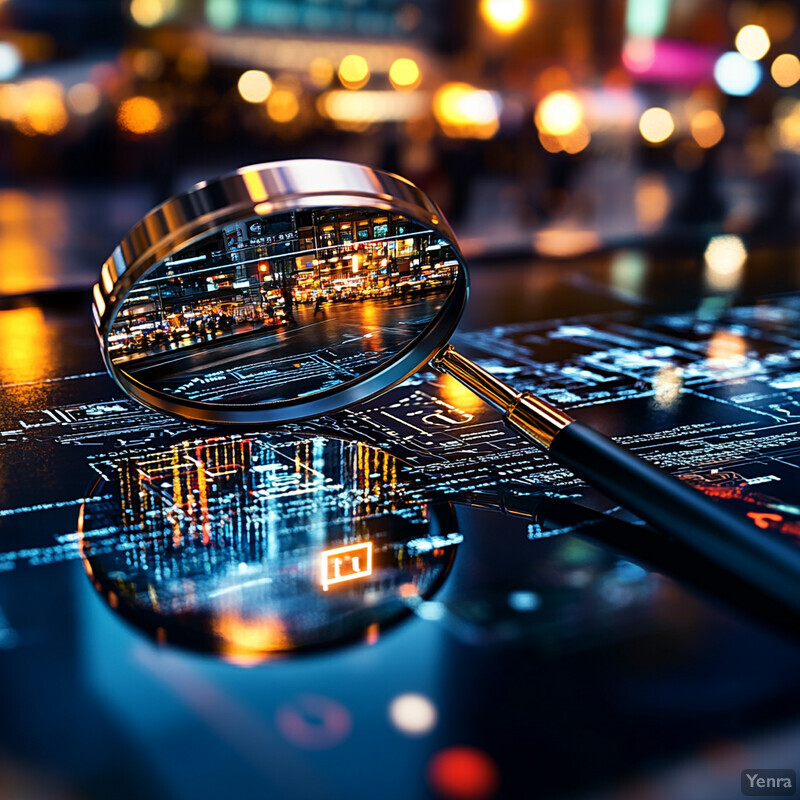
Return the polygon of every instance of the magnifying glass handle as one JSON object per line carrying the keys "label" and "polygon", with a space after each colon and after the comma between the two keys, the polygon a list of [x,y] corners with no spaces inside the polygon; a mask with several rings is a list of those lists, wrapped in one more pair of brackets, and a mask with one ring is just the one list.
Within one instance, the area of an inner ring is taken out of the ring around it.
{"label": "magnifying glass handle", "polygon": [[569,415],[530,393],[518,393],[448,345],[430,361],[434,368],[455,378],[502,412],[509,427],[546,450],[553,459],[654,527],[683,542],[795,610],[800,612],[800,547],[760,530],[747,520],[735,515],[685,483],[645,461],[590,427],[573,419]]}

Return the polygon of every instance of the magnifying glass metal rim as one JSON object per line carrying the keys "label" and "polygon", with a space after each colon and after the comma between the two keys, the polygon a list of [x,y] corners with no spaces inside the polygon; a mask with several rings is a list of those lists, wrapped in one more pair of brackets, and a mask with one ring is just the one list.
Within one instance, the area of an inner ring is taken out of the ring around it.
{"label": "magnifying glass metal rim", "polygon": [[[453,232],[439,208],[425,193],[403,178],[359,164],[318,159],[301,159],[253,165],[200,184],[156,207],[126,234],[102,267],[100,280],[93,288],[93,315],[104,361],[110,374],[125,393],[147,406],[178,417],[206,423],[273,424],[316,417],[370,399],[415,373],[448,342],[457,325],[468,297],[468,280],[465,263]],[[381,209],[389,213],[399,213],[438,232],[451,242],[460,267],[448,298],[426,330],[378,368],[348,383],[301,398],[242,405],[202,403],[161,391],[136,380],[112,360],[108,339],[113,322],[134,285],[160,266],[167,257],[231,222],[290,211],[332,207]]]}

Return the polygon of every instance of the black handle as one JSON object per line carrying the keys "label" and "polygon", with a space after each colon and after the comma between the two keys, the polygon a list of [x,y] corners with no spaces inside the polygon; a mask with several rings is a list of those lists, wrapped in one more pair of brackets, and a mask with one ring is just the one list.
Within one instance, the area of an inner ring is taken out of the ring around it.
{"label": "black handle", "polygon": [[648,463],[581,422],[572,422],[554,437],[548,452],[554,459],[656,528],[674,537],[707,556],[797,611],[800,611],[800,547],[789,541],[785,542],[729,511],[686,484]]}

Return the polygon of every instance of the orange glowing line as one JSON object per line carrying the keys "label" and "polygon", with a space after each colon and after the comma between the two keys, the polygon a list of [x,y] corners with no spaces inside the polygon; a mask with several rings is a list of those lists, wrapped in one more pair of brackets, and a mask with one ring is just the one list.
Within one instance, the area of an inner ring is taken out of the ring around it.
{"label": "orange glowing line", "polygon": [[201,447],[196,447],[196,457],[200,465],[198,468],[198,483],[201,512],[202,526],[202,543],[207,546],[210,541],[210,531],[208,503],[208,497],[205,470],[206,465],[202,461]]}
{"label": "orange glowing line", "polygon": [[[327,550],[321,553],[321,586],[326,592],[330,585],[351,581],[367,577],[372,574],[372,563],[373,543],[369,541]],[[363,551],[365,562],[363,568],[358,564],[352,571],[342,576],[338,571],[337,556],[343,556],[350,555],[350,566],[356,563],[353,554]],[[334,576],[330,577],[332,563]]]}
{"label": "orange glowing line", "polygon": [[[177,447],[172,448],[173,501],[176,508],[180,510],[182,506],[182,493],[181,489],[179,451]],[[176,513],[172,523],[173,531],[173,543],[175,547],[179,547],[182,542],[182,535],[179,521],[179,517]]]}
{"label": "orange glowing line", "polygon": [[763,512],[748,512],[747,516],[752,519],[756,526],[762,529],[768,529],[770,522],[778,523],[783,521],[783,516],[779,514]]}

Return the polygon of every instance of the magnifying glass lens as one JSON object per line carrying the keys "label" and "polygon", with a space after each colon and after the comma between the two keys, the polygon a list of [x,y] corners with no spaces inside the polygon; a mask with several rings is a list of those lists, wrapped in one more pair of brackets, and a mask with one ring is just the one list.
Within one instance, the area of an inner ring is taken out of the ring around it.
{"label": "magnifying glass lens", "polygon": [[412,374],[448,341],[466,300],[466,269],[452,232],[434,202],[404,179],[351,163],[301,160],[254,166],[198,186],[153,210],[130,232],[108,260],[95,291],[95,318],[109,372],[126,392],[144,404],[181,417],[205,422],[252,424],[275,423],[317,416],[369,398]]}
{"label": "magnifying glass lens", "polygon": [[299,400],[350,386],[376,371],[423,335],[443,308],[461,269],[450,241],[434,229],[408,217],[372,208],[326,207],[250,218],[230,223],[169,255],[131,289],[109,328],[109,354],[115,368],[131,380],[178,400],[217,406],[249,406]]}

